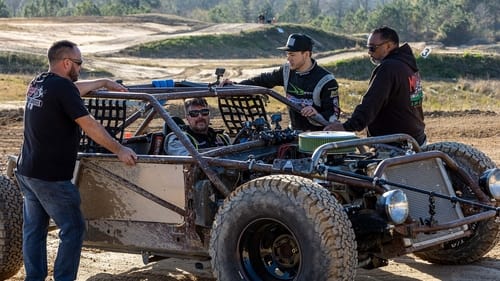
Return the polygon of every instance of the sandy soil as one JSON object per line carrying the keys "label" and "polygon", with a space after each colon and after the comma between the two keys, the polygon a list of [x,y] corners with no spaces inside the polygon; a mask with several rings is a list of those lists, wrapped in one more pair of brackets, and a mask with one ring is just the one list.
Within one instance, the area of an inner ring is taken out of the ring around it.
{"label": "sandy soil", "polygon": [[[186,261],[175,259],[169,259],[145,265],[143,264],[141,256],[137,255],[107,252],[90,249],[84,249],[81,261],[79,280],[95,281],[100,280],[131,281],[138,281],[147,280],[151,281],[190,280],[210,280],[211,274],[209,262],[201,262],[203,270],[196,267],[196,261]],[[500,272],[500,245],[498,245],[479,262],[471,265],[459,266],[440,266],[430,264],[410,255],[391,260],[389,266],[369,271],[365,270],[358,270],[356,281],[383,280],[396,280],[400,281],[421,280],[496,280]],[[500,115],[487,114],[481,113],[461,112],[450,116],[428,116],[427,121],[428,131],[430,138],[430,142],[445,141],[458,141],[473,145],[488,154],[496,163],[500,163]],[[3,141],[0,154],[2,164],[7,155],[18,153],[22,134],[22,111],[16,109],[0,110],[0,137]],[[56,233],[52,231],[48,246],[50,261],[52,262],[58,245]],[[21,271],[10,280],[23,280],[25,272]]]}
{"label": "sandy soil", "polygon": [[[259,26],[223,25],[210,26],[195,24],[176,25],[159,21],[144,23],[116,22],[60,21],[42,20],[32,21],[0,19],[0,50],[23,50],[27,52],[44,53],[53,40],[68,39],[79,43],[84,54],[87,59],[86,66],[109,70],[118,78],[134,83],[165,77],[205,81],[212,80],[215,67],[224,66],[229,71],[228,76],[234,78],[244,78],[278,63],[278,59],[236,61],[158,60],[134,60],[134,65],[123,63],[129,59],[105,57],[96,58],[96,54],[102,55],[141,42],[166,38],[183,34],[198,32],[238,32],[242,29]],[[212,280],[209,262],[186,261],[175,259],[169,259],[144,265],[140,256],[134,255],[84,249],[81,261],[79,280],[153,281],[166,280]],[[430,264],[410,255],[391,260],[389,266],[369,271],[359,269],[356,280],[398,280],[402,281],[419,280],[497,280],[500,273],[500,245],[498,245],[478,263],[465,266],[440,266]],[[431,142],[444,141],[458,141],[473,145],[488,154],[496,163],[500,162],[500,115],[492,113],[488,114],[479,112],[460,112],[453,114],[437,114],[427,117],[428,134]],[[2,143],[0,150],[0,170],[2,169],[7,155],[18,153],[22,135],[22,111],[18,108],[20,103],[10,103],[0,108],[0,136]],[[51,263],[57,249],[57,240],[56,233],[52,231],[48,246]],[[22,270],[10,280],[24,280],[24,271]]]}

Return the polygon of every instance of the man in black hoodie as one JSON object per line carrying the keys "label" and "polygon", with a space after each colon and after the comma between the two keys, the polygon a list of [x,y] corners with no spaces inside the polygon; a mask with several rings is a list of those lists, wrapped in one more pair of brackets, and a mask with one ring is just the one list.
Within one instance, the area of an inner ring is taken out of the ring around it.
{"label": "man in black hoodie", "polygon": [[422,107],[423,95],[420,77],[413,52],[407,42],[399,47],[399,38],[396,31],[388,27],[381,27],[373,31],[368,38],[367,48],[372,62],[377,65],[373,71],[370,80],[369,87],[363,98],[361,103],[357,106],[349,119],[343,123],[336,121],[326,126],[324,130],[337,131],[360,131],[366,128],[368,136],[376,136],[400,133],[405,133],[413,137],[420,145],[425,144],[426,140],[424,119]]}

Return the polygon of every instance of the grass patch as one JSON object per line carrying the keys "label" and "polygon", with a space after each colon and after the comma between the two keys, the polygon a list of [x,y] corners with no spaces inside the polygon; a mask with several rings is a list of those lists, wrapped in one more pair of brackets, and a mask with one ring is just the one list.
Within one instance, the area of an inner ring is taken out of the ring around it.
{"label": "grass patch", "polygon": [[11,101],[21,101],[25,100],[25,96],[28,83],[31,81],[32,77],[27,75],[2,74],[0,75],[0,90],[2,93],[0,96],[0,102]]}
{"label": "grass patch", "polygon": [[423,78],[436,80],[449,79],[469,78],[472,79],[500,79],[500,56],[496,55],[488,54],[470,53],[466,52],[462,54],[432,54],[425,59],[421,57],[417,57],[417,63],[420,69]]}
{"label": "grass patch", "polygon": [[[424,101],[424,111],[484,110],[498,112],[500,107],[500,56],[467,51],[461,54],[432,53],[427,59],[417,57],[417,63],[421,71],[425,96]],[[121,52],[131,55],[121,61],[125,64],[136,64],[138,57],[211,58],[240,58],[269,57],[283,54],[275,48],[284,44],[289,33],[302,32],[319,39],[316,43],[316,50],[326,49],[322,54],[334,52],[345,52],[345,46],[355,47],[365,43],[361,40],[325,32],[317,29],[296,25],[286,25],[282,26],[267,25],[256,30],[231,34],[182,37],[149,43],[126,49]],[[23,100],[27,84],[34,75],[47,69],[46,57],[41,56],[8,52],[0,52],[0,87],[3,91],[0,101]],[[374,67],[366,56],[332,62],[324,66],[335,74],[340,85],[341,108],[346,113],[352,112],[361,99],[367,88],[370,75]],[[84,79],[113,76],[106,70],[91,70],[83,68],[80,79]],[[283,112],[287,109],[270,103],[270,112]],[[285,32],[281,33],[276,28],[282,28]],[[279,86],[277,92],[283,91]]]}
{"label": "grass patch", "polygon": [[[423,107],[425,111],[458,111],[480,109],[478,110],[500,112],[500,80],[466,79],[460,79],[457,81],[423,81],[424,99]],[[368,81],[364,81],[345,79],[337,79],[339,86],[340,99],[342,111],[349,113],[353,111],[356,105],[360,103],[365,92],[368,86]]]}
{"label": "grass patch", "polygon": [[339,60],[334,62],[321,65],[330,71],[337,77],[341,77],[347,79],[361,81],[359,80],[365,81],[369,79],[374,66],[370,61],[368,57],[362,57],[358,58],[352,58],[343,60]]}
{"label": "grass patch", "polygon": [[[25,100],[25,95],[28,84],[34,76],[48,69],[48,65],[46,57],[37,55],[21,53],[5,52],[0,52],[0,90],[2,94],[0,94],[0,102],[9,101],[20,101]],[[84,68],[81,72],[80,79],[92,79],[102,77],[109,77],[113,75],[105,70],[88,70]]]}
{"label": "grass patch", "polygon": [[[460,79],[457,81],[424,81],[424,111],[453,111],[474,110],[491,111],[498,112],[500,105],[500,81],[494,80],[480,80]],[[351,113],[360,101],[368,86],[368,81],[353,80],[347,79],[338,79],[341,107],[342,111],[346,113]],[[25,99],[26,87],[33,76],[22,75],[0,74],[0,90],[3,92],[0,96],[0,102],[11,101],[21,101]],[[273,99],[271,99],[267,109],[270,112],[285,112],[288,110]],[[277,87],[275,90],[282,93],[282,87]]]}
{"label": "grass patch", "polygon": [[0,52],[0,73],[11,74],[15,74],[32,75],[40,71],[40,69],[47,69],[48,65],[45,56],[21,53],[5,52]]}
{"label": "grass patch", "polygon": [[276,48],[283,46],[291,33],[305,33],[315,39],[315,43],[314,52],[320,52],[337,49],[352,48],[363,44],[363,40],[353,37],[343,36],[323,31],[319,29],[302,25],[297,25],[287,24],[285,25],[266,25],[261,28],[244,32],[230,34],[185,36],[147,43],[124,49],[118,53],[121,55],[154,58],[201,58],[210,59],[223,58],[227,59],[236,58],[251,58],[274,57],[282,55],[284,52]]}
{"label": "grass patch", "polygon": [[[0,74],[0,102],[11,101],[24,101],[28,84],[33,79],[34,75],[10,74]],[[108,77],[111,75],[106,72],[94,72],[82,75],[81,79],[90,79],[102,77]]]}
{"label": "grass patch", "polygon": [[480,80],[460,79],[456,82],[436,81],[428,82],[424,84],[424,110],[429,111],[452,111],[480,109],[481,110],[499,112],[500,106],[500,91],[498,90],[500,86],[500,81],[496,80]]}
{"label": "grass patch", "polygon": [[[500,56],[496,55],[467,53],[461,54],[437,54],[430,55],[427,59],[418,57],[417,62],[423,78],[424,98],[424,111],[448,111],[480,109],[481,110],[498,112],[500,108]],[[342,110],[346,112],[352,112],[361,99],[367,88],[371,72],[374,67],[367,57],[342,60],[325,65],[325,67],[334,73],[336,77],[343,77],[337,80],[340,84],[341,106]]]}
{"label": "grass patch", "polygon": [[[24,53],[4,52],[0,52],[0,74],[17,74],[30,76],[34,76],[37,74],[47,70],[49,66],[45,55],[37,55]],[[113,75],[105,70],[98,69],[94,69],[90,70],[83,67],[81,71],[80,78],[83,79],[89,79],[103,77],[108,77]]]}
{"label": "grass patch", "polygon": [[[457,80],[462,78],[471,79],[500,79],[500,56],[488,54],[472,54],[468,53],[462,54],[441,54],[437,53],[430,56],[426,59],[417,56],[417,63],[423,80],[444,80],[453,79]],[[336,77],[340,77],[353,80],[365,80],[369,79],[374,66],[370,61],[368,57],[358,57],[354,58],[336,61],[323,66],[334,73]]]}

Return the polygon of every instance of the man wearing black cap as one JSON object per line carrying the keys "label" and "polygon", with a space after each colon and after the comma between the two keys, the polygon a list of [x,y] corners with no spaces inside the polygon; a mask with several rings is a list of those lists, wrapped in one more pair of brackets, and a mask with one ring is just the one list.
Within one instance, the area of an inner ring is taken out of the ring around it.
{"label": "man wearing black cap", "polygon": [[287,63],[272,72],[263,73],[255,77],[240,82],[239,84],[260,86],[268,88],[272,88],[276,86],[283,86],[287,97],[290,101],[301,108],[300,113],[290,109],[289,113],[293,130],[294,129],[306,131],[323,130],[324,126],[315,121],[311,120],[310,116],[331,122],[338,120],[340,112],[339,107],[338,84],[333,75],[325,69],[318,65],[316,61],[311,58],[313,45],[313,41],[309,36],[302,34],[291,34],[288,38],[286,45],[278,49],[286,51],[287,59]]}

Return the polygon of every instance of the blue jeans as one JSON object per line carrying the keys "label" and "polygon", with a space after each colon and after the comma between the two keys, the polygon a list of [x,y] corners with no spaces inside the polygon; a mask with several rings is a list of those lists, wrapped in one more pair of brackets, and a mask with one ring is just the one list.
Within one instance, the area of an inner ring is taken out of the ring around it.
{"label": "blue jeans", "polygon": [[76,280],[85,230],[85,222],[80,207],[81,200],[79,191],[76,186],[69,181],[59,181],[53,182],[32,178],[17,174],[18,181],[24,196],[23,213],[23,256],[26,275],[25,281],[43,281],[47,276],[47,258],[46,245],[50,217],[54,220],[59,229],[59,236],[60,242],[54,266],[54,281],[71,281]]}

